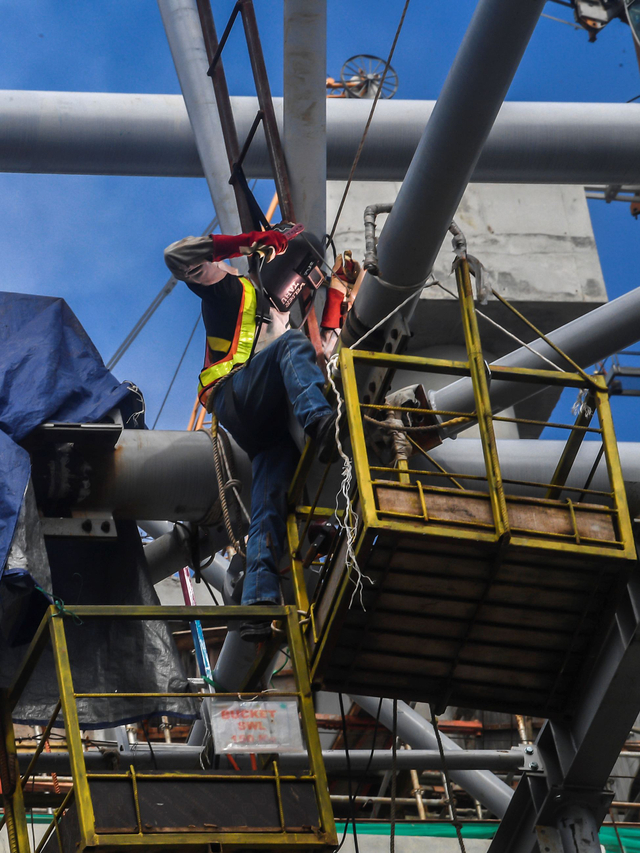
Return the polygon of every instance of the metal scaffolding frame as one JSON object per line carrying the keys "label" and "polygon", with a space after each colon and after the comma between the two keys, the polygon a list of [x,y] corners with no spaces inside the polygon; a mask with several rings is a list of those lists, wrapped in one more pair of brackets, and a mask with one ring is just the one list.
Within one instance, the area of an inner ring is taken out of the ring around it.
{"label": "metal scaffolding frame", "polygon": [[[524,181],[541,160],[524,163],[526,145],[507,138],[514,126],[524,138],[532,125],[539,130],[547,105],[511,105],[497,122],[497,114],[544,3],[534,0],[525,7],[506,0],[480,0],[472,25],[410,165],[402,191],[379,239],[380,278],[368,277],[358,297],[350,328],[351,341],[422,287],[462,193],[472,175]],[[573,717],[546,723],[534,747],[535,756],[512,797],[483,767],[521,766],[522,755],[452,758],[462,783],[503,818],[491,848],[492,853],[530,853],[537,847],[567,853],[599,853],[597,829],[612,801],[605,784],[640,708],[640,582],[633,575],[616,610],[615,620],[600,648],[589,682],[583,683]],[[206,57],[210,68],[219,52],[208,2],[198,1],[200,32],[195,1],[159,0],[202,166],[224,231],[232,231],[247,222],[242,200],[223,179],[222,141],[231,168],[242,158],[234,123],[234,108],[249,114],[255,104],[229,98],[220,65],[212,71],[216,99],[201,74]],[[542,179],[606,182],[608,189],[594,191],[606,200],[621,199],[619,181],[632,185],[639,175],[635,108],[615,105],[621,131],[619,141],[610,124],[601,128],[608,104],[590,111],[593,135],[578,157],[567,141],[578,126],[574,104],[551,112],[567,116],[555,140],[579,165],[553,166],[553,152],[538,139],[542,162],[537,175]],[[640,297],[638,290],[565,327],[565,336],[553,339],[583,367],[610,351],[621,328],[629,344],[639,335],[634,330]],[[147,124],[136,114],[124,114],[124,121],[139,131],[142,143],[157,142],[158,123],[168,133],[168,116],[180,113],[182,101],[169,108],[149,95]],[[467,410],[470,382],[462,380],[437,392],[436,409]],[[14,801],[7,812],[8,824],[17,828],[25,819],[20,785],[4,773],[2,780],[4,795]],[[148,483],[139,483],[135,495],[142,517],[158,518],[164,491],[147,492]],[[111,96],[101,115],[115,137],[122,135],[113,116],[130,108],[131,96]],[[609,158],[586,176],[602,138],[627,147],[622,167],[608,149]],[[438,768],[437,755],[413,751],[397,765]],[[168,141],[172,157],[193,145],[193,137],[182,125]],[[291,194],[279,163],[275,175],[284,215],[292,212]],[[58,666],[69,723],[73,723],[72,689],[65,666]],[[16,754],[6,695],[1,726],[6,751]],[[70,145],[78,124],[96,129],[95,116],[83,121],[75,115],[62,117]],[[12,134],[19,136],[29,110],[28,96],[12,115]],[[496,364],[505,368],[529,368],[527,352],[517,351]],[[270,103],[259,101],[268,132],[277,134],[277,109]],[[380,106],[386,134],[375,150],[387,144],[397,105]],[[57,115],[57,93],[31,93],[30,97]],[[215,479],[202,471],[207,508],[215,501]],[[118,161],[110,173],[138,174],[142,164]],[[345,126],[345,112],[364,108],[350,103],[328,107]],[[2,168],[28,169],[13,150],[8,152]],[[200,521],[203,508],[186,495],[189,517]],[[132,448],[131,471],[143,463],[142,443]],[[507,391],[497,400],[491,387],[493,410],[514,402]],[[389,758],[366,753],[367,761],[377,768],[387,768]],[[96,141],[89,132],[76,143],[86,151],[95,150]],[[56,159],[52,171],[78,170],[74,157],[66,164]],[[385,700],[380,722],[391,729],[390,700]],[[375,716],[376,700],[355,696],[360,705]],[[150,174],[168,174],[165,161],[145,166]],[[62,622],[53,610],[48,619],[59,641]],[[433,736],[424,725],[419,748],[433,747]],[[86,773],[75,740],[74,770],[81,776]],[[37,132],[50,142],[56,135],[46,120]],[[256,174],[266,175],[264,149],[256,156]],[[93,498],[113,506],[124,497],[115,493]],[[298,615],[287,609],[290,630],[299,632]],[[389,174],[365,163],[361,176]],[[16,844],[28,850],[28,838],[21,828]],[[310,723],[310,689],[304,697],[306,719]],[[214,118],[216,105],[228,118],[226,125]],[[553,353],[540,341],[532,345],[553,359]],[[296,17],[296,0],[286,0],[291,17]],[[351,753],[356,766],[365,764],[365,755]],[[110,485],[112,491],[122,484],[132,498],[125,478]],[[249,5],[242,0],[235,9],[244,13]],[[191,438],[182,451],[189,455],[193,446]],[[473,85],[480,80],[484,88],[480,95]],[[187,45],[198,47],[189,60]],[[303,656],[298,648],[298,665],[304,669]],[[330,759],[342,766],[344,754]],[[475,368],[483,375],[480,353]],[[349,149],[343,127],[342,149]],[[76,611],[86,616],[97,615],[81,608]],[[417,238],[425,232],[430,236],[427,243]],[[323,165],[315,158],[317,178]],[[305,602],[301,581],[298,598]],[[170,439],[159,438],[163,450]],[[54,759],[41,756],[53,767]]]}

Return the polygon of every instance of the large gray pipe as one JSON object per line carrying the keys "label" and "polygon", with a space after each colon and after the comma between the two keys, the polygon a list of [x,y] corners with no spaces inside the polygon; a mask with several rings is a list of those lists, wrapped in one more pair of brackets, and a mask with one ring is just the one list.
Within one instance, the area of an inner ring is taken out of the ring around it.
{"label": "large gray pipe", "polygon": [[[566,443],[561,440],[500,439],[497,444],[501,472],[504,480],[517,480],[549,483]],[[439,447],[433,449],[429,452],[447,471],[474,476],[485,476],[486,470],[480,440],[464,438],[454,442],[447,440]],[[631,516],[640,516],[640,442],[618,442],[618,449]],[[570,487],[583,488],[596,460],[601,442],[587,440],[582,443],[566,483]],[[601,458],[592,481],[590,488],[601,491],[610,491],[605,459]],[[541,490],[505,482],[505,491],[511,494],[541,496]],[[465,485],[469,488],[480,489],[487,488],[483,483],[469,480]],[[589,501],[589,495],[583,499]]]}
{"label": "large gray pipe", "polygon": [[326,0],[284,0],[284,64],[283,95],[284,115],[282,140],[287,164],[294,210],[298,221],[304,224],[307,230],[322,240],[326,230],[326,188],[327,166],[326,135],[326,51],[327,17]]}
{"label": "large gray pipe", "polygon": [[[490,771],[483,770],[458,770],[451,772],[451,778],[473,797],[498,817],[502,817],[506,811],[513,795],[513,790]],[[435,733],[431,724],[404,702],[398,701],[397,734],[400,739],[415,749],[436,750],[438,746]],[[393,702],[389,699],[383,699],[381,706],[379,698],[366,696],[352,695],[351,698],[370,715],[377,719],[379,705],[380,709],[379,721],[390,731],[393,727]],[[463,751],[456,743],[445,735],[441,734],[444,749],[448,751]]]}
{"label": "large gray pipe", "polygon": [[91,489],[89,496],[77,506],[82,510],[108,510],[117,518],[205,522],[210,516],[218,495],[211,440],[205,431],[123,430],[114,451],[92,462]]}
{"label": "large gray pipe", "polygon": [[[640,287],[591,311],[550,333],[548,337],[580,367],[585,368],[629,347],[640,339]],[[471,379],[464,378],[431,393],[430,400],[433,409],[466,412],[475,408]],[[489,384],[493,411],[500,411],[540,392],[544,387],[520,382],[500,381],[493,378]],[[528,349],[522,347],[493,362],[494,364],[512,367],[547,369],[551,367]],[[569,372],[574,369],[546,343],[540,338],[529,346]],[[444,430],[442,435],[452,435],[465,427],[459,426]]]}
{"label": "large gray pipe", "polygon": [[[203,177],[203,171],[182,95],[170,95],[0,90],[0,172],[126,175],[181,177]],[[472,176],[472,181],[556,184],[640,184],[640,107],[636,104],[506,102],[501,109]],[[358,167],[358,180],[402,181],[434,107],[434,101],[393,100],[379,102]],[[327,177],[331,180],[347,179],[371,104],[354,99],[327,100]],[[268,178],[271,174],[263,133],[259,130],[244,164],[250,178]],[[246,136],[258,108],[255,97],[231,97],[240,140]],[[274,98],[274,106],[282,128],[282,99]]]}
{"label": "large gray pipe", "polygon": [[547,0],[529,0],[525,3],[515,3],[511,0],[480,0],[408,170],[397,198],[380,235],[378,246],[379,277],[366,274],[352,310],[346,320],[343,338],[350,343],[358,339],[363,330],[373,326],[420,287],[431,271],[437,254],[482,151],[543,8]]}
{"label": "large gray pipe", "polygon": [[195,0],[157,0],[193,131],[203,172],[206,178],[222,233],[239,233],[241,229],[234,192],[228,181],[230,170],[211,80],[207,77],[208,61],[199,17]]}

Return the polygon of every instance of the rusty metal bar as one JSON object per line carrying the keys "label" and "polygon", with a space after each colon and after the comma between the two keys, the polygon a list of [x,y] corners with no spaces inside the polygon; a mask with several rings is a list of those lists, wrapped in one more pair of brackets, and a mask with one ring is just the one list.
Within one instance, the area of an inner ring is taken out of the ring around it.
{"label": "rusty metal bar", "polygon": [[[196,0],[208,60],[210,64],[208,74],[211,77],[231,174],[239,159],[240,151],[237,130],[222,62],[214,59],[218,57],[223,48],[238,11],[237,4],[231,17],[222,41],[218,43],[210,0]],[[247,231],[253,229],[253,221],[246,199],[239,184],[232,182],[242,228]]]}
{"label": "rusty metal bar", "polygon": [[265,64],[252,0],[239,0],[240,7],[260,109],[263,113],[264,131],[281,212],[284,220],[294,222],[295,218],[288,177]]}

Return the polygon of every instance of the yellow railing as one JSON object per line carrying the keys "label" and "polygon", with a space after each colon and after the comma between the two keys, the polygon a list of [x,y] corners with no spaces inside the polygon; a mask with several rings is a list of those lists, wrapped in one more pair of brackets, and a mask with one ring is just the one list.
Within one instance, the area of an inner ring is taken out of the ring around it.
{"label": "yellow railing", "polygon": [[[60,697],[25,774],[17,779],[13,790],[5,791],[5,817],[10,838],[15,840],[11,853],[26,853],[30,850],[24,804],[29,779],[37,772],[38,759],[50,732],[61,713],[66,735],[73,786],[53,814],[51,822],[35,853],[43,850],[53,833],[57,833],[59,850],[63,850],[61,834],[65,814],[73,805],[77,815],[79,837],[76,849],[80,851],[93,847],[162,849],[196,845],[212,845],[229,850],[294,848],[316,850],[334,847],[337,842],[334,819],[328,792],[310,685],[307,660],[297,610],[293,607],[214,607],[82,606],[59,609],[52,606],[40,626],[11,689],[1,696],[2,716],[5,732],[5,757],[17,767],[17,759],[11,715],[46,645],[50,641],[57,677]],[[269,753],[260,772],[226,774],[184,771],[140,773],[132,765],[125,771],[89,772],[86,767],[77,704],[78,699],[101,701],[143,697],[184,699],[193,701],[291,699],[296,699],[302,733],[308,754],[308,772],[300,775],[288,775],[280,773],[277,755]],[[152,620],[189,621],[195,619],[219,625],[238,619],[268,619],[277,621],[289,647],[295,684],[294,691],[263,691],[246,683],[247,692],[229,694],[215,693],[75,692],[65,627],[69,617],[78,620]],[[211,797],[216,797],[216,783],[272,783],[279,819],[277,826],[251,830],[244,826],[192,830],[151,827],[145,825],[141,816],[139,785],[151,780],[158,782],[203,782],[211,786]],[[96,825],[92,786],[94,782],[119,782],[130,782],[137,824],[135,831],[111,831]],[[291,783],[312,785],[318,818],[316,826],[287,828],[281,785]]]}

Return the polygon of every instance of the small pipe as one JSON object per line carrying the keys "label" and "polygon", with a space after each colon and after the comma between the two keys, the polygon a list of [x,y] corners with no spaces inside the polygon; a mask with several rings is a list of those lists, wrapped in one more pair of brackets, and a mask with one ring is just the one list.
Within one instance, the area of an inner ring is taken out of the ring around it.
{"label": "small pipe", "polygon": [[376,218],[379,213],[389,213],[393,208],[393,203],[381,203],[367,206],[364,212],[365,254],[363,265],[364,269],[374,275],[378,275],[378,264],[376,234]]}
{"label": "small pipe", "polygon": [[[419,816],[421,820],[426,820],[426,812],[424,807],[424,803],[422,795],[422,791],[417,770],[411,768],[410,773],[413,788],[412,793],[414,794]],[[412,747],[408,744],[404,744],[403,749],[410,751]]]}
{"label": "small pipe", "polygon": [[[370,803],[391,804],[392,797],[366,796],[361,796],[349,797],[349,795],[330,795],[331,802],[344,803],[354,802],[357,804],[361,804],[365,805]],[[398,805],[416,805],[416,799],[409,797],[396,797],[394,802]],[[430,806],[443,806],[445,802],[441,799],[430,799],[422,801]],[[426,819],[424,816],[420,819]],[[424,807],[422,811],[424,815]]]}

